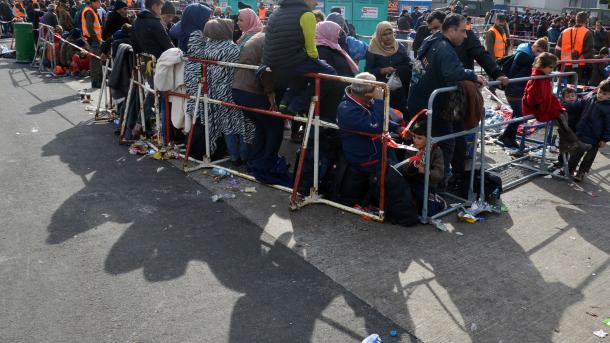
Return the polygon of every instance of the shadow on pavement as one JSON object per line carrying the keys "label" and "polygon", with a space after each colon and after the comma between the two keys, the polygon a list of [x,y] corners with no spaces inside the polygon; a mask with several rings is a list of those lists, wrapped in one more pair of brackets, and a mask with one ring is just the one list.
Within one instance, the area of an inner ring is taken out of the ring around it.
{"label": "shadow on pavement", "polygon": [[[329,306],[336,298],[343,297],[356,313],[377,330],[388,332],[395,325],[341,287],[293,252],[267,235],[258,227],[223,202],[211,203],[209,192],[174,168],[147,158],[142,159],[129,155],[126,149],[108,142],[113,133],[108,126],[92,125],[79,125],[58,134],[55,139],[43,147],[43,156],[58,156],[74,173],[82,178],[85,186],[67,200],[56,210],[48,227],[47,244],[59,244],[107,222],[128,224],[129,226],[110,250],[105,262],[105,271],[112,275],[120,275],[141,269],[145,279],[151,282],[169,281],[184,276],[189,263],[198,261],[206,264],[214,276],[223,287],[242,294],[231,311],[230,342],[310,342],[316,326],[321,320],[347,340],[360,341],[363,337],[364,330],[355,331],[347,324],[331,317],[337,310]],[[210,291],[209,299],[214,300],[215,279],[203,276],[202,292]]]}

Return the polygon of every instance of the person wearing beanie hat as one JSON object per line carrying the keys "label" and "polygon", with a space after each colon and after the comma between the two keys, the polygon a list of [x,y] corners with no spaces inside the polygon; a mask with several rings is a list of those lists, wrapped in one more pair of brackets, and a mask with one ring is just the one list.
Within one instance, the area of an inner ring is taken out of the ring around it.
{"label": "person wearing beanie hat", "polygon": [[173,25],[173,20],[176,14],[176,11],[174,6],[171,1],[166,1],[161,10],[161,21],[162,23],[165,27],[169,34],[169,31]]}
{"label": "person wearing beanie hat", "polygon": [[114,9],[109,13],[107,17],[106,22],[103,28],[102,35],[103,40],[108,40],[116,31],[120,30],[123,24],[130,23],[128,17],[128,8],[126,3],[120,0],[115,2]]}

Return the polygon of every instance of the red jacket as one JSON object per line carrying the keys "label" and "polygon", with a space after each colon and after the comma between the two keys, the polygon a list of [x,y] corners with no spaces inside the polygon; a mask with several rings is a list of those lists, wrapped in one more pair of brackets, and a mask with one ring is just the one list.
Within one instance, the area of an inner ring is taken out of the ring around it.
{"label": "red jacket", "polygon": [[[547,122],[559,118],[560,113],[566,111],[564,107],[561,104],[558,98],[553,95],[552,90],[552,78],[547,79],[529,80],[527,83],[522,101],[522,113],[525,115],[533,114],[539,122]],[[541,70],[532,68],[532,76],[540,76],[545,75]]]}

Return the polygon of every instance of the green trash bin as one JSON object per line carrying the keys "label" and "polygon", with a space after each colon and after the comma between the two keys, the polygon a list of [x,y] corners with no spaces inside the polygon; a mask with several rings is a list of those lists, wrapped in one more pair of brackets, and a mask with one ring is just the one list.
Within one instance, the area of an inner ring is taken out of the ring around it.
{"label": "green trash bin", "polygon": [[34,57],[35,49],[33,27],[33,23],[14,23],[15,51],[16,49],[16,63],[31,63]]}

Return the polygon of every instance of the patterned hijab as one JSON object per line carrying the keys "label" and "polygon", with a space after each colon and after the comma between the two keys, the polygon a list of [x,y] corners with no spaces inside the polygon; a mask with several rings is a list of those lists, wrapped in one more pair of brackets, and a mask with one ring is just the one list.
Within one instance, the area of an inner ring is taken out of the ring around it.
{"label": "patterned hijab", "polygon": [[370,42],[369,49],[370,52],[379,55],[386,56],[386,57],[394,55],[398,50],[399,46],[397,41],[394,38],[390,45],[383,45],[382,39],[383,33],[389,30],[393,32],[393,29],[390,23],[386,21],[382,21],[377,25],[376,30]]}
{"label": "patterned hijab", "polygon": [[205,25],[203,32],[204,36],[212,40],[217,40],[221,41],[228,40],[232,40],[234,24],[232,20],[228,19],[215,18],[208,21]]}

